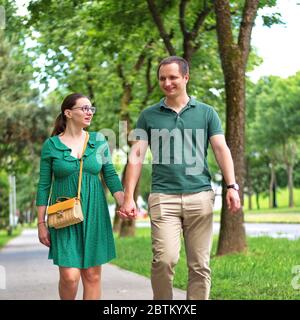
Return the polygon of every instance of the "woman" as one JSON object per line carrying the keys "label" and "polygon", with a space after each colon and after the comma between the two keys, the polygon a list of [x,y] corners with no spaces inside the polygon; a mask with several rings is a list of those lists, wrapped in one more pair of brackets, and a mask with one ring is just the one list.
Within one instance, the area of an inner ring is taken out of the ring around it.
{"label": "woman", "polygon": [[[84,154],[82,154],[86,133],[84,129],[90,125],[95,109],[88,98],[82,94],[74,93],[67,96],[62,103],[61,112],[56,121],[51,137],[44,142],[41,153],[40,172],[36,203],[38,210],[38,233],[40,242],[50,248],[49,253],[49,259],[53,259],[53,263],[59,266],[60,279],[59,284],[59,294],[61,299],[75,299],[80,278],[81,276],[84,290],[83,299],[99,299],[101,295],[100,283],[101,279],[101,265],[109,261],[115,257],[115,249],[110,218],[103,188],[98,174],[102,171],[106,184],[119,206],[123,201],[124,196],[121,183],[111,162],[109,148],[104,136],[93,132],[89,133],[89,139]],[[50,204],[55,204],[57,197],[75,197],[77,194],[80,160],[83,156],[83,167],[81,191],[81,202],[84,219],[81,223],[60,229],[47,228],[45,217],[51,185],[52,185]]]}

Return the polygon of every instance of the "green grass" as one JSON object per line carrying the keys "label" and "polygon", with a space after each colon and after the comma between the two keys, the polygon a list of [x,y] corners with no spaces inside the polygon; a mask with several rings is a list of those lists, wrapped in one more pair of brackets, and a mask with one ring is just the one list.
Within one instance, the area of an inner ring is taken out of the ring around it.
{"label": "green grass", "polygon": [[[288,202],[289,196],[287,187],[282,189],[278,188],[277,193],[277,203],[278,207],[283,208],[287,208],[288,206]],[[269,207],[269,197],[267,196],[260,195],[259,201],[261,210],[262,209],[268,209]],[[298,188],[294,188],[294,203],[295,207],[300,207],[300,189]],[[252,196],[252,205],[253,209],[257,210],[255,196],[256,195]],[[245,194],[244,197],[244,209],[248,208],[248,198]]]}
{"label": "green grass", "polygon": [[[259,213],[259,212],[254,213],[250,212],[245,212],[244,217],[245,222],[252,223],[300,223],[300,208],[298,208],[298,212],[296,211],[293,213],[292,211],[284,210],[279,210],[277,211],[273,209],[272,211],[268,212],[263,212]],[[220,222],[220,214],[214,214],[214,221],[216,222]]]}
{"label": "green grass", "polygon": [[17,228],[13,229],[12,235],[9,236],[7,230],[0,230],[0,249],[6,245],[9,241],[17,236],[22,232],[22,228],[18,226]]}
{"label": "green grass", "polygon": [[[248,199],[245,195],[244,207],[244,218],[245,222],[256,223],[300,223],[300,189],[294,189],[295,207],[291,208],[288,207],[288,190],[286,189],[279,190],[277,195],[278,199],[278,208],[269,208],[268,198],[261,197],[261,208],[259,209],[255,208],[255,204],[253,210],[248,210]],[[219,223],[220,219],[220,210],[214,212],[214,221]],[[254,198],[253,203],[254,205]]]}
{"label": "green grass", "polygon": [[[300,299],[300,291],[292,288],[291,281],[296,275],[292,273],[292,268],[300,263],[300,252],[299,250],[300,240],[276,239],[268,237],[252,237],[248,239],[248,251],[244,254],[237,254],[220,257],[214,257],[211,262],[211,267],[213,271],[212,282],[212,299],[228,299],[263,300],[267,299],[278,300]],[[216,240],[214,243],[214,251],[215,253]]]}
{"label": "green grass", "polygon": [[[291,282],[296,275],[292,273],[293,266],[300,265],[300,240],[275,239],[267,237],[252,237],[248,239],[248,249],[246,253],[229,255],[220,257],[212,256],[211,262],[212,276],[212,282],[211,299],[244,299],[248,300],[257,299],[279,299],[283,300],[292,299],[300,299],[300,290],[293,289]],[[151,250],[150,229],[144,228],[135,230],[138,232],[135,238],[116,238],[117,258],[111,262],[121,267],[140,274],[149,277],[152,254]],[[181,289],[185,290],[187,281],[187,270],[184,250],[181,250],[181,256],[177,266],[174,281],[174,286]],[[217,240],[215,237],[212,252],[213,255],[216,250]]]}
{"label": "green grass", "polygon": [[272,213],[252,214],[248,213],[244,215],[245,222],[258,223],[300,223],[300,213]]}
{"label": "green grass", "polygon": [[287,207],[269,208],[259,209],[249,210],[245,210],[245,206],[244,208],[244,211],[247,215],[248,213],[255,214],[259,214],[263,213],[270,214],[285,213],[283,214],[290,213],[296,213],[300,214],[300,207],[295,207],[291,208]]}

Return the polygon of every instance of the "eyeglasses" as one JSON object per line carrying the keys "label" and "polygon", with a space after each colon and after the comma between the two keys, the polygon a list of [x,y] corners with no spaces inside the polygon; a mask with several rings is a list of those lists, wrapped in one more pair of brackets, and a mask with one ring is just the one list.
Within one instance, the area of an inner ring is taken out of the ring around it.
{"label": "eyeglasses", "polygon": [[71,110],[77,109],[81,109],[81,111],[83,111],[85,113],[91,112],[93,115],[96,111],[96,108],[92,106],[84,105],[84,106],[72,108]]}

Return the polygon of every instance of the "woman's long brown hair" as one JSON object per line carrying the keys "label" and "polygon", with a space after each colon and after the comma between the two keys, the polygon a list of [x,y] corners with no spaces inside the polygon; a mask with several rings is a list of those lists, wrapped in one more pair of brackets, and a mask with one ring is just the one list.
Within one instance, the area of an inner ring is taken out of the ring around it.
{"label": "woman's long brown hair", "polygon": [[51,136],[59,135],[61,133],[65,131],[66,127],[67,120],[65,114],[64,116],[64,111],[67,109],[71,109],[75,105],[77,100],[81,98],[88,98],[84,95],[79,93],[72,93],[64,98],[64,99],[61,106],[61,112],[56,119],[55,122],[54,128],[52,132]]}

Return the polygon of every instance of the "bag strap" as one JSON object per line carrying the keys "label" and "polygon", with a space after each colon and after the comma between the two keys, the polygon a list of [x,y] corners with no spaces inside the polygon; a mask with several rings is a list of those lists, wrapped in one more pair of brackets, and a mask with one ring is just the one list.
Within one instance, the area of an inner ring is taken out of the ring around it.
{"label": "bag strap", "polygon": [[77,197],[79,201],[80,199],[81,186],[82,176],[83,160],[83,156],[85,152],[85,148],[86,149],[89,138],[89,135],[87,131],[86,130],[86,134],[83,150],[80,161],[80,168],[79,177],[78,188],[78,192]]}

